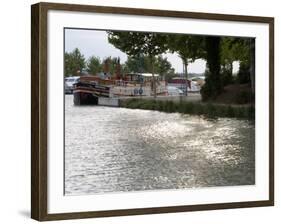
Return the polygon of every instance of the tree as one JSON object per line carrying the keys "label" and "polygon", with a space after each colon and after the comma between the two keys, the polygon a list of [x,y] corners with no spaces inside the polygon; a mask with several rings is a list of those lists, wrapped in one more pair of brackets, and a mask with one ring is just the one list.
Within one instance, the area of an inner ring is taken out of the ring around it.
{"label": "tree", "polygon": [[[128,72],[143,73],[152,73],[151,67],[150,60],[148,56],[141,55],[133,58],[134,57],[128,57],[128,58],[125,64],[128,71]],[[154,71],[156,73],[160,75],[160,76],[164,76],[169,74],[173,74],[174,73],[174,69],[173,69],[171,64],[166,57],[164,59],[162,55],[159,56],[155,57],[154,57],[153,61],[155,62]]]}
{"label": "tree", "polygon": [[108,38],[109,42],[119,49],[124,52],[129,56],[133,57],[137,57],[141,55],[148,56],[150,60],[152,75],[153,81],[152,85],[152,89],[154,93],[154,97],[156,97],[156,87],[154,73],[155,60],[155,56],[159,55],[163,53],[167,50],[167,46],[166,35],[155,33],[132,32],[118,32],[108,31]]}
{"label": "tree", "polygon": [[[231,72],[231,76],[232,74],[232,63],[235,61],[239,61],[240,67],[238,75],[238,81],[240,80],[251,82],[252,91],[254,92],[255,72],[255,42],[254,38],[240,38],[228,37],[224,37],[223,39],[222,37],[221,52],[221,62],[224,70],[228,70],[224,68],[228,68]],[[248,77],[240,77],[242,76],[250,76]]]}
{"label": "tree", "polygon": [[80,75],[80,74],[85,67],[85,60],[84,55],[82,55],[78,48],[76,48],[70,53],[66,52],[65,55],[64,59],[65,63],[64,65],[65,67],[65,76],[69,76]]}
{"label": "tree", "polygon": [[201,90],[202,100],[204,101],[210,99],[214,99],[221,93],[223,88],[222,83],[220,72],[221,63],[221,54],[220,49],[221,37],[212,36],[208,36],[205,40],[207,66],[208,70],[204,85]]}
{"label": "tree", "polygon": [[87,64],[87,70],[90,74],[94,75],[100,72],[102,69],[101,61],[99,57],[92,56],[88,59]]}
{"label": "tree", "polygon": [[156,72],[157,73],[161,76],[165,76],[163,77],[166,78],[166,75],[170,75],[175,73],[175,69],[173,68],[171,63],[168,61],[167,57],[166,57],[161,56],[161,55],[156,58],[155,68]]}
{"label": "tree", "polygon": [[235,38],[231,37],[223,37],[221,41],[221,68],[222,82],[224,86],[231,83],[232,82],[233,64],[233,63],[237,58],[235,54],[236,45],[238,44],[234,43]]}
{"label": "tree", "polygon": [[221,40],[221,70],[222,80],[223,86],[224,86],[231,83],[233,80],[233,62],[238,60],[240,51],[237,50],[238,47],[240,47],[240,42],[239,44],[236,40],[236,38],[230,37],[223,37]]}
{"label": "tree", "polygon": [[103,72],[106,73],[110,73],[111,75],[115,75],[119,77],[120,78],[122,66],[120,64],[120,58],[118,57],[110,57],[112,56],[105,58],[103,61]]}
{"label": "tree", "polygon": [[251,87],[252,93],[255,93],[255,40],[256,39],[252,38],[249,40],[250,50],[250,73],[251,83]]}
{"label": "tree", "polygon": [[167,37],[168,41],[169,49],[172,53],[176,52],[182,60],[184,67],[184,72],[186,80],[186,96],[187,94],[187,86],[188,74],[187,70],[188,64],[193,62],[197,59],[202,58],[204,53],[203,48],[203,38],[199,36],[194,36],[181,34],[179,35],[175,34],[177,35],[168,35]]}
{"label": "tree", "polygon": [[139,73],[147,73],[151,72],[150,67],[151,69],[150,62],[150,58],[149,60],[148,56],[141,55],[133,57],[129,56],[126,62],[125,63],[126,67],[128,71],[128,72]]}

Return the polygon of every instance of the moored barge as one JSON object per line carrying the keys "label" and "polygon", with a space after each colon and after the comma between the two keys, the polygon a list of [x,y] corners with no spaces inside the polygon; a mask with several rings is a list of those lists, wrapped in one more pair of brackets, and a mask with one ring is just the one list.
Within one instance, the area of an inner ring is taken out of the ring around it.
{"label": "moored barge", "polygon": [[[81,76],[78,82],[74,85],[73,96],[74,104],[77,105],[94,105],[98,104],[98,97],[109,97],[110,91],[110,86],[111,82],[106,82],[105,80],[101,81],[98,77],[90,76]],[[104,84],[100,83],[103,82]]]}
{"label": "moored barge", "polygon": [[163,95],[167,95],[167,89],[166,82],[159,79],[159,75],[155,74],[153,78],[153,74],[145,73],[141,74],[129,74],[123,79],[104,79],[97,76],[81,76],[78,82],[74,86],[73,94],[74,98],[74,105],[94,105],[98,104],[98,97],[123,97],[146,96]]}

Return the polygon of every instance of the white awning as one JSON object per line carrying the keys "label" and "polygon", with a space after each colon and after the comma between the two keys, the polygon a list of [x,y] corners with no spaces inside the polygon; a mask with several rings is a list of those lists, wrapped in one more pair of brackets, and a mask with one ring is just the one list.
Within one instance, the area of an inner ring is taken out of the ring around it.
{"label": "white awning", "polygon": [[[152,77],[152,73],[140,73],[138,74],[144,77]],[[158,74],[154,74],[154,77],[158,77],[159,75]]]}

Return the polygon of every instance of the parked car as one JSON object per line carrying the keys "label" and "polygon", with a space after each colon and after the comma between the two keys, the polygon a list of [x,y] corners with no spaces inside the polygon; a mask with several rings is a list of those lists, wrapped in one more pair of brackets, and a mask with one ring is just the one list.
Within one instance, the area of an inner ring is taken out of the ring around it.
{"label": "parked car", "polygon": [[176,87],[172,86],[169,86],[167,87],[168,91],[168,95],[171,96],[179,96],[184,95],[184,92],[180,89]]}
{"label": "parked car", "polygon": [[72,94],[73,92],[73,85],[77,83],[78,82],[80,77],[78,76],[75,76],[71,77],[66,77],[65,80],[65,93],[68,94]]}
{"label": "parked car", "polygon": [[205,83],[205,76],[199,76],[197,77],[193,77],[191,80],[191,81],[196,82],[197,85],[201,88]]}

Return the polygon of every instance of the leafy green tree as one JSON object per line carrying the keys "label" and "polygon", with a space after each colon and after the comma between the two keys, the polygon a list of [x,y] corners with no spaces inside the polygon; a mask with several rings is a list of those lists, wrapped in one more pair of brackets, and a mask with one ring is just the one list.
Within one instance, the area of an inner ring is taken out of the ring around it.
{"label": "leafy green tree", "polygon": [[243,38],[226,37],[222,37],[224,38],[221,38],[221,62],[222,66],[228,65],[230,66],[227,67],[232,68],[232,63],[235,61],[246,61],[250,58],[248,58],[249,51],[249,47],[247,43],[246,44],[247,40]]}
{"label": "leafy green tree", "polygon": [[90,74],[94,75],[102,71],[102,67],[100,58],[98,57],[92,56],[88,59],[87,64],[87,70]]}
{"label": "leafy green tree", "polygon": [[155,56],[159,55],[163,53],[167,50],[167,42],[166,35],[155,33],[133,32],[116,32],[108,31],[108,41],[112,44],[117,48],[124,52],[129,56],[136,57],[141,55],[148,56],[150,60],[153,80],[152,90],[153,88],[154,95],[156,98],[156,89],[154,73],[155,60]]}
{"label": "leafy green tree", "polygon": [[[128,58],[125,64],[126,64],[127,69],[129,72],[133,72],[138,73],[136,72],[143,73],[152,73],[151,62],[150,64],[150,59],[148,56],[140,55],[142,56],[133,57],[128,57]],[[166,57],[164,58],[161,54],[160,56],[154,57],[153,61],[155,62],[154,71],[156,73],[160,75],[160,76],[164,76],[172,73],[173,74],[174,73],[174,69],[173,69],[171,64]]]}
{"label": "leafy green tree", "polygon": [[72,52],[68,53],[67,51],[65,54],[64,61],[65,71],[64,69],[65,76],[69,76],[80,75],[80,74],[85,67],[85,60],[84,55],[82,55],[78,48],[75,48]]}
{"label": "leafy green tree", "polygon": [[237,43],[235,38],[231,37],[223,37],[221,40],[221,73],[223,86],[230,84],[233,80],[233,62],[237,60],[238,56],[238,51],[236,50],[239,45],[239,43]]}
{"label": "leafy green tree", "polygon": [[[187,87],[188,74],[187,69],[188,65],[193,62],[197,59],[202,58],[204,54],[204,51],[203,38],[199,36],[195,36],[180,34],[181,35],[175,34],[177,35],[167,35],[169,49],[172,53],[176,52],[182,60],[184,66],[184,70],[186,81],[186,89]],[[186,95],[187,93],[187,88],[186,90]]]}
{"label": "leafy green tree", "polygon": [[138,73],[144,73],[151,72],[150,67],[150,60],[147,56],[141,55],[133,57],[129,56],[125,64],[129,72]]}
{"label": "leafy green tree", "polygon": [[[250,81],[252,85],[252,89],[254,92],[255,72],[255,42],[254,38],[240,38],[228,37],[224,37],[223,39],[222,37],[221,52],[221,62],[223,71],[226,71],[232,75],[232,63],[235,61],[239,61],[240,66],[240,70],[238,74],[238,81],[239,83],[242,79],[244,83],[247,79],[250,84]],[[246,74],[250,77],[240,77]]]}
{"label": "leafy green tree", "polygon": [[249,78],[244,77],[243,80],[248,79],[248,83],[251,83],[251,89],[253,94],[255,91],[255,39],[253,38],[239,38],[238,41],[240,41],[241,49],[242,54],[241,54],[239,58],[240,66],[238,74],[239,75],[248,73]]}
{"label": "leafy green tree", "polygon": [[166,76],[170,75],[175,73],[175,69],[173,68],[171,63],[168,61],[167,57],[164,57],[161,55],[156,58],[155,68],[156,72],[157,73],[161,76],[164,76],[166,80]]}

